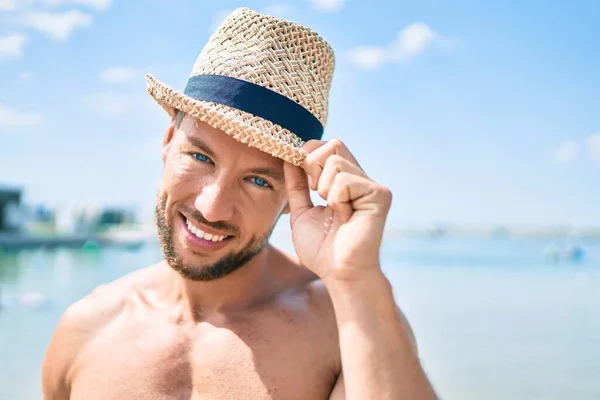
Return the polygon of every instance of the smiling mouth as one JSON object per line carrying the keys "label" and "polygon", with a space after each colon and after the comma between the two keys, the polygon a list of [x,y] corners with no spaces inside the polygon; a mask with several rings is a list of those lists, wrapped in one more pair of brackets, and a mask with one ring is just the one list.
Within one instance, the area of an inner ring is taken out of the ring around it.
{"label": "smiling mouth", "polygon": [[233,237],[229,235],[216,235],[205,232],[196,226],[191,222],[184,216],[185,223],[189,231],[193,234],[198,238],[207,241],[211,241],[216,243],[221,242],[227,239]]}

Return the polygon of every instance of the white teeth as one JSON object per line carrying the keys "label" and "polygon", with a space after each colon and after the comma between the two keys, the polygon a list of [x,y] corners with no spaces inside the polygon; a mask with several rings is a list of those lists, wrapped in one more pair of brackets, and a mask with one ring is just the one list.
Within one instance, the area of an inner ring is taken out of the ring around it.
{"label": "white teeth", "polygon": [[218,242],[223,240],[227,237],[225,236],[213,235],[205,232],[193,225],[192,224],[189,220],[186,220],[186,224],[189,230],[197,236],[198,238],[203,239],[209,241]]}

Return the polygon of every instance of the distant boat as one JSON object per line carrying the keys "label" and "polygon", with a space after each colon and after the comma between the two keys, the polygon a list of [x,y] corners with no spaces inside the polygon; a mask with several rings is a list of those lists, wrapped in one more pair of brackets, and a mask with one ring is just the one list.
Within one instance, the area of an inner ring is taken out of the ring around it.
{"label": "distant boat", "polygon": [[542,256],[545,260],[553,262],[566,262],[579,263],[584,261],[587,252],[583,246],[577,244],[571,245],[559,245],[555,243],[551,243],[544,248],[542,252]]}
{"label": "distant boat", "polygon": [[586,251],[585,250],[582,246],[578,245],[573,245],[568,249],[567,253],[570,260],[574,262],[582,262],[584,259],[586,255]]}
{"label": "distant boat", "polygon": [[139,228],[135,227],[119,227],[117,226],[97,234],[94,239],[99,245],[120,246],[137,248],[142,246],[152,240],[153,237],[150,233],[146,232]]}

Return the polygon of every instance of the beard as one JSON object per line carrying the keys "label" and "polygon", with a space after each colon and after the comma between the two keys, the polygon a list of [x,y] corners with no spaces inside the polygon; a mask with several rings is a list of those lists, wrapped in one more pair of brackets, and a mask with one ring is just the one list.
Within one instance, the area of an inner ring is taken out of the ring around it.
{"label": "beard", "polygon": [[[172,268],[181,274],[184,278],[195,281],[210,281],[225,277],[245,265],[266,247],[277,221],[273,225],[266,234],[259,236],[254,236],[245,247],[238,251],[233,251],[223,257],[219,260],[211,264],[193,264],[185,262],[181,256],[175,249],[175,245],[173,237],[173,230],[167,222],[166,213],[167,196],[164,192],[157,200],[156,209],[156,222],[158,230],[158,235],[165,260]],[[218,229],[229,227],[232,231],[237,232],[236,228],[232,229],[228,224],[221,222],[212,223],[208,221],[197,211],[188,214],[193,218],[204,223],[206,225]]]}

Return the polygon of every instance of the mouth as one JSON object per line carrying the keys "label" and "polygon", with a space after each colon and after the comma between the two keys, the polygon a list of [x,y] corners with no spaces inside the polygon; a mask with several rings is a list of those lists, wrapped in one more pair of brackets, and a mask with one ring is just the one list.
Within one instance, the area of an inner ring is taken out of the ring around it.
{"label": "mouth", "polygon": [[213,249],[215,250],[224,246],[233,238],[233,236],[219,233],[217,232],[208,232],[202,229],[188,219],[181,213],[181,222],[183,230],[185,231],[187,240],[194,245],[207,249]]}

